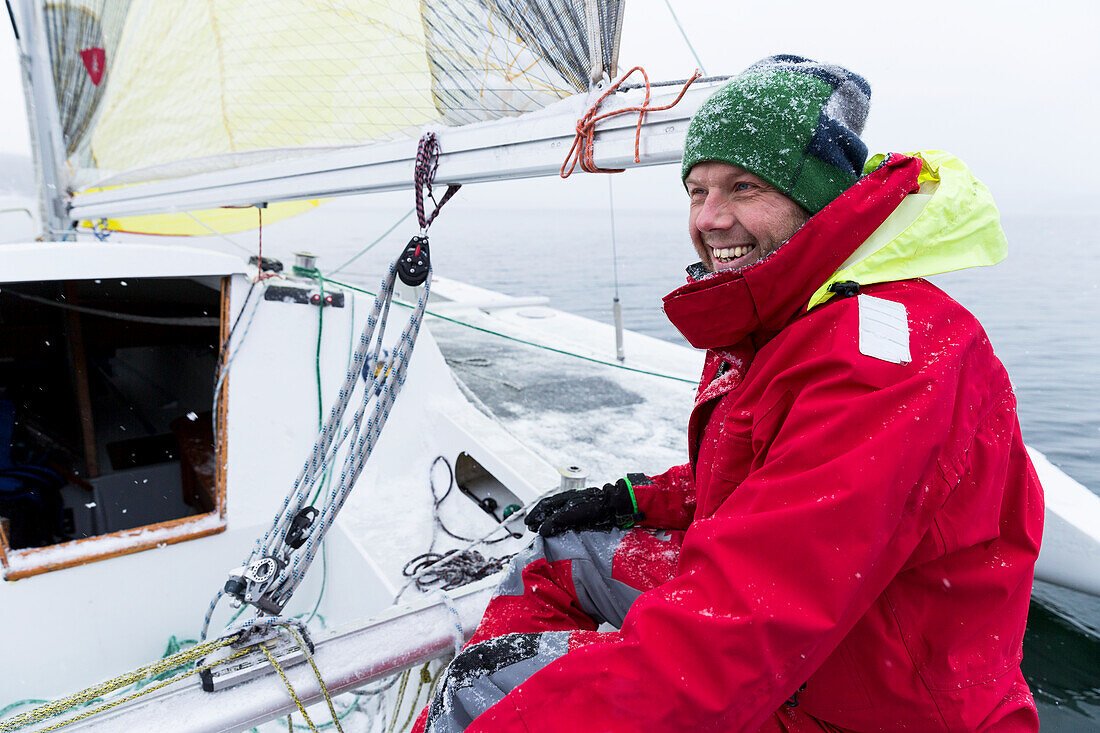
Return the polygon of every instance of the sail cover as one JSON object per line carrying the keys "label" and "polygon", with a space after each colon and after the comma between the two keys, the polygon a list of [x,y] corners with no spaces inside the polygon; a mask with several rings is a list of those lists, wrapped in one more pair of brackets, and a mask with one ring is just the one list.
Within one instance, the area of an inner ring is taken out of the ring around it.
{"label": "sail cover", "polygon": [[179,0],[54,0],[45,4],[46,29],[73,189],[143,182],[314,152],[320,147],[358,145],[405,136],[416,137],[425,125],[458,125],[522,114],[588,88],[591,79],[615,73],[623,0]]}

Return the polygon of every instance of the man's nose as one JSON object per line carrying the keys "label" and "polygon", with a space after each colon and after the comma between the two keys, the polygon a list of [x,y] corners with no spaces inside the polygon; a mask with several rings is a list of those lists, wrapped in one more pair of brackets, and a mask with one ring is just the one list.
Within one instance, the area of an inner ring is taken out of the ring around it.
{"label": "man's nose", "polygon": [[706,198],[696,220],[696,227],[702,231],[717,231],[731,228],[735,222],[735,218],[731,209],[721,196],[711,193]]}

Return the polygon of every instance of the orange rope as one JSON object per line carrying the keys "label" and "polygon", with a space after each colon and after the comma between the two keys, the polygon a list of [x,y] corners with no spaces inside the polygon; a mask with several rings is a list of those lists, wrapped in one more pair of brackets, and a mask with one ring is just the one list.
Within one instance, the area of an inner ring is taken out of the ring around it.
{"label": "orange rope", "polygon": [[[642,67],[636,66],[624,75],[607,90],[577,122],[574,142],[562,166],[560,174],[562,178],[569,178],[579,161],[583,172],[617,173],[625,169],[601,169],[594,164],[594,144],[595,124],[607,118],[622,114],[634,112],[638,113],[635,141],[635,163],[640,163],[640,141],[641,127],[647,112],[667,110],[676,105],[682,98],[691,84],[703,75],[697,70],[684,85],[675,99],[667,105],[656,107],[649,106],[651,88],[648,76]],[[604,100],[618,89],[620,85],[636,71],[640,71],[645,81],[645,95],[642,105],[623,108],[600,114],[596,113]]]}

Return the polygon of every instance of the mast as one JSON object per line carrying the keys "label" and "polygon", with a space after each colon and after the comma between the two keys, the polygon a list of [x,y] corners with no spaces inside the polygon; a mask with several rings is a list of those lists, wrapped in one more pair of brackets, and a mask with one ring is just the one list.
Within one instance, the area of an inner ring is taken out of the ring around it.
{"label": "mast", "polygon": [[68,213],[67,175],[65,171],[65,148],[46,34],[44,6],[37,0],[16,0],[18,9],[18,45],[21,69],[27,106],[32,152],[39,182],[40,213],[43,228],[42,239],[64,241],[75,238]]}

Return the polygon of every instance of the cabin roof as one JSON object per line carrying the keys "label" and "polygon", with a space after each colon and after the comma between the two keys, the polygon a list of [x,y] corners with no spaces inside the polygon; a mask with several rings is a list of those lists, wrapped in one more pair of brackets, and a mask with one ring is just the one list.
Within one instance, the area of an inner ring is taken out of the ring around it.
{"label": "cabin roof", "polygon": [[241,258],[229,254],[187,246],[138,243],[71,242],[31,242],[0,245],[0,282],[21,282],[51,280],[76,280],[110,278],[221,276],[245,272],[246,264]]}

